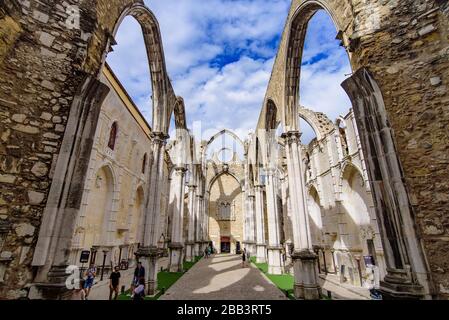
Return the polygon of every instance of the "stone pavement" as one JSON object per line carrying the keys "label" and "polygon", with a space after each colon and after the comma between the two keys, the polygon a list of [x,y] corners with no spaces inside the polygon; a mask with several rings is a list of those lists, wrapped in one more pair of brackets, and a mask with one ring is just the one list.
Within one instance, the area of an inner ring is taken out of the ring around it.
{"label": "stone pavement", "polygon": [[257,269],[249,265],[245,268],[241,268],[241,257],[236,255],[217,255],[207,259],[202,259],[169,289],[159,300],[286,300],[286,296]]}

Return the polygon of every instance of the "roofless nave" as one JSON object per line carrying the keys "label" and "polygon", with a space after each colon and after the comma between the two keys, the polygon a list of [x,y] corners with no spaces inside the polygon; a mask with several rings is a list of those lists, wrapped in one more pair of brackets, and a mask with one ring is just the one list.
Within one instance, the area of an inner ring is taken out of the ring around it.
{"label": "roofless nave", "polygon": [[[174,272],[182,269],[184,260],[192,261],[211,243],[218,251],[234,253],[244,248],[260,262],[267,262],[269,274],[291,273],[295,276],[294,294],[297,299],[320,299],[322,277],[330,277],[356,288],[369,283],[374,263],[381,277],[380,289],[385,299],[447,299],[449,290],[447,237],[448,174],[447,169],[448,114],[448,7],[445,1],[389,1],[293,0],[255,133],[244,141],[226,129],[208,141],[197,141],[188,130],[183,99],[175,94],[166,71],[162,39],[156,17],[140,0],[81,1],[78,7],[66,7],[70,1],[30,2],[3,1],[0,10],[0,123],[2,143],[0,149],[0,298],[14,299],[25,295],[33,299],[69,298],[72,292],[66,288],[67,266],[79,264],[81,251],[90,251],[89,261],[103,266],[103,273],[123,261],[133,264],[136,256],[145,265],[147,290],[150,295],[157,289],[157,274],[161,265]],[[316,11],[324,8],[334,21],[342,46],[347,50],[354,74],[342,84],[352,102],[352,112],[335,122],[299,105],[301,58],[307,24]],[[104,60],[115,44],[114,37],[126,16],[132,16],[140,23],[149,57],[153,95],[153,118],[149,126]],[[227,151],[213,146],[225,134],[244,151],[223,157]],[[309,123],[318,137],[307,146],[301,143],[300,118]],[[178,134],[169,140],[170,119],[174,118]],[[76,23],[73,9],[79,9],[80,25]],[[372,257],[371,264],[366,264],[363,257]]]}

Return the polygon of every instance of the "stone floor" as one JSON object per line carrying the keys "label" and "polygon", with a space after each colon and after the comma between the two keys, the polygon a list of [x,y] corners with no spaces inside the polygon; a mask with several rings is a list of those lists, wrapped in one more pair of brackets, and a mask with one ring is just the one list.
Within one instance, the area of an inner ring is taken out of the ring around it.
{"label": "stone floor", "polygon": [[217,255],[208,259],[202,259],[168,290],[159,300],[283,300],[287,299],[284,294],[257,269],[250,265],[242,269],[241,262],[241,257],[234,255]]}

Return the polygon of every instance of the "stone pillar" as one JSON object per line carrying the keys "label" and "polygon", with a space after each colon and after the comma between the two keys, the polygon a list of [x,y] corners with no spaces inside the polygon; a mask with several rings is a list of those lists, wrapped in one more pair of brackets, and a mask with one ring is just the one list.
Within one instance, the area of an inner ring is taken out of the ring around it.
{"label": "stone pillar", "polygon": [[182,167],[176,167],[175,170],[175,176],[173,181],[174,185],[173,191],[175,192],[174,199],[172,221],[172,225],[171,242],[169,247],[170,251],[170,255],[169,272],[183,272],[183,247],[184,249],[183,240],[183,229],[184,207],[184,185],[186,168]]}
{"label": "stone pillar", "polygon": [[266,256],[265,227],[264,222],[264,206],[263,189],[263,185],[256,185],[255,188],[256,215],[256,253],[257,263],[264,263],[267,261]]}
{"label": "stone pillar", "polygon": [[296,299],[316,300],[321,298],[321,289],[318,282],[318,277],[316,265],[317,261],[317,257],[313,250],[305,192],[305,185],[302,164],[302,160],[300,144],[301,132],[293,131],[284,135],[287,141],[286,148],[288,173],[292,211],[292,217],[294,252],[292,255],[295,279],[294,291]]}
{"label": "stone pillar", "polygon": [[280,243],[280,234],[279,215],[277,197],[276,187],[275,182],[275,170],[270,168],[271,169],[266,169],[267,178],[266,187],[268,222],[268,273],[278,275],[283,273],[282,262],[282,247]]}
{"label": "stone pillar", "polygon": [[160,232],[161,194],[160,190],[164,188],[163,169],[164,165],[165,147],[168,136],[162,133],[152,133],[153,143],[153,162],[150,177],[149,190],[149,194],[145,208],[146,209],[144,231],[144,240],[143,244],[139,249],[136,254],[144,266],[147,271],[146,273],[147,289],[149,295],[154,295],[157,287],[157,278],[158,268],[157,263],[160,253],[158,247]]}
{"label": "stone pillar", "polygon": [[201,209],[202,229],[202,252],[204,252],[207,247],[208,243],[208,239],[207,216],[205,208],[205,201],[204,196],[203,196],[200,203],[201,205]]}
{"label": "stone pillar", "polygon": [[384,300],[391,299],[431,299],[435,291],[430,275],[431,271],[423,251],[423,245],[419,233],[416,229],[416,213],[413,208],[405,181],[404,171],[399,158],[395,141],[395,134],[391,126],[383,97],[382,91],[370,72],[366,68],[361,68],[341,84],[352,101],[359,137],[359,142],[362,147],[363,151],[360,155],[365,156],[365,162],[375,206],[376,214],[382,239],[387,273],[380,285],[380,289]]}
{"label": "stone pillar", "polygon": [[208,246],[210,241],[209,234],[209,222],[208,201],[209,197],[207,192],[206,194],[203,198],[202,206],[204,222],[204,234],[205,250]]}
{"label": "stone pillar", "polygon": [[202,252],[202,223],[203,225],[202,216],[201,204],[203,197],[203,196],[199,194],[196,195],[195,204],[194,214],[195,216],[195,241],[194,252],[195,256],[201,256]]}
{"label": "stone pillar", "polygon": [[66,286],[66,281],[70,274],[66,272],[69,265],[70,251],[82,200],[80,190],[84,190],[96,129],[102,104],[110,89],[98,80],[92,77],[88,77],[80,88],[79,94],[74,97],[60,152],[56,166],[46,206],[42,217],[38,240],[34,252],[32,266],[37,268],[35,283],[31,287],[29,295],[30,299],[66,299],[70,297],[72,292]]}
{"label": "stone pillar", "polygon": [[255,197],[254,192],[251,192],[248,196],[248,219],[249,223],[248,230],[248,235],[249,251],[251,256],[256,255],[256,220],[255,209],[256,201]]}
{"label": "stone pillar", "polygon": [[186,261],[193,262],[195,254],[194,250],[195,238],[195,220],[194,211],[196,196],[196,185],[189,185],[189,190],[188,194],[189,202],[188,207],[189,211],[188,224],[188,232],[186,246]]}

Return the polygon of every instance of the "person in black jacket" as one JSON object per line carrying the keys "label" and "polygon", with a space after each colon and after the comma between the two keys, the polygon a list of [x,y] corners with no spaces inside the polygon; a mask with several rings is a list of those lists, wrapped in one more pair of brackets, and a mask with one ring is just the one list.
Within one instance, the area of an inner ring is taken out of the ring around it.
{"label": "person in black jacket", "polygon": [[139,286],[141,278],[143,280],[145,280],[145,268],[143,267],[141,262],[138,262],[136,267],[134,273],[133,281],[131,287],[131,292],[133,292],[135,288]]}

